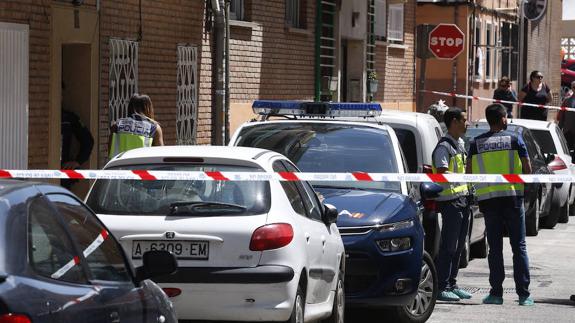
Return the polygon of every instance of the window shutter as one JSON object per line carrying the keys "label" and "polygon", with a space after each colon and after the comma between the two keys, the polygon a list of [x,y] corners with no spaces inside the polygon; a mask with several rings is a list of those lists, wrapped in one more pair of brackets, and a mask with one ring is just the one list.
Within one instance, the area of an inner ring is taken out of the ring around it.
{"label": "window shutter", "polygon": [[389,21],[388,40],[393,41],[404,41],[403,33],[404,35],[404,4],[389,4]]}
{"label": "window shutter", "polygon": [[387,15],[386,0],[375,0],[375,35],[379,37],[387,37]]}
{"label": "window shutter", "polygon": [[28,169],[28,144],[29,82],[29,25],[0,22],[0,168],[15,169]]}

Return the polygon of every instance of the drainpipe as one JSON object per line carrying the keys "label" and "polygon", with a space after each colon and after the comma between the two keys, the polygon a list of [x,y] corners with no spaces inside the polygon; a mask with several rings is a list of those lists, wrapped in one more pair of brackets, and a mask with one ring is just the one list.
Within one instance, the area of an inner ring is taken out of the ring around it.
{"label": "drainpipe", "polygon": [[322,0],[316,0],[316,8],[315,31],[315,87],[314,100],[318,103],[321,99],[321,56],[321,45],[322,23]]}
{"label": "drainpipe", "polygon": [[225,89],[224,87],[225,95],[225,129],[223,141],[224,144],[227,145],[229,141],[230,135],[230,24],[229,20],[230,14],[230,0],[225,0],[225,22],[226,26],[225,39]]}
{"label": "drainpipe", "polygon": [[225,108],[224,101],[225,97],[224,84],[224,51],[225,47],[224,36],[225,31],[224,0],[211,0],[211,4],[215,19],[214,31],[212,36],[214,37],[213,43],[212,60],[212,87],[213,117],[212,140],[212,145],[224,145],[225,119]]}
{"label": "drainpipe", "polygon": [[[457,93],[457,70],[458,66],[457,62],[458,58],[457,56],[453,61],[452,66],[452,91],[453,93]],[[458,10],[459,4],[454,4],[454,23],[457,27]],[[456,106],[456,98],[455,95],[452,99],[452,106]]]}

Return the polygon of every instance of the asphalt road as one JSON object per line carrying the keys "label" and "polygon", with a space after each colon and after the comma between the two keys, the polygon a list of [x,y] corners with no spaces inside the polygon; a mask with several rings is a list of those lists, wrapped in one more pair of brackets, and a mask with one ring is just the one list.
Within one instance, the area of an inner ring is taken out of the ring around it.
{"label": "asphalt road", "polygon": [[439,302],[433,314],[428,322],[432,323],[447,322],[535,322],[575,322],[575,303],[569,300],[570,295],[575,293],[575,218],[571,217],[571,224],[559,224],[552,230],[541,230],[537,237],[527,237],[527,243],[528,253],[530,258],[531,292],[536,304],[532,307],[522,307],[517,304],[517,296],[514,289],[511,249],[507,241],[505,250],[506,278],[504,285],[504,302],[502,306],[481,304],[481,300],[489,291],[488,275],[489,271],[486,259],[474,259],[467,268],[460,271],[460,285],[473,293],[474,297],[470,300],[454,304]]}
{"label": "asphalt road", "polygon": [[[523,307],[518,305],[514,287],[511,250],[506,237],[505,256],[506,278],[504,284],[504,305],[481,305],[482,298],[487,295],[489,288],[487,259],[473,259],[467,269],[460,270],[458,284],[473,294],[472,299],[454,303],[438,302],[428,323],[479,322],[550,322],[554,323],[565,322],[575,322],[575,303],[569,300],[570,295],[575,293],[575,217],[570,217],[570,224],[558,224],[554,230],[542,230],[537,237],[527,237],[527,243],[528,253],[530,258],[531,280],[530,290],[536,303],[534,307]],[[378,322],[387,322],[385,313],[374,312],[366,313],[349,312],[346,316],[346,322],[351,323]]]}

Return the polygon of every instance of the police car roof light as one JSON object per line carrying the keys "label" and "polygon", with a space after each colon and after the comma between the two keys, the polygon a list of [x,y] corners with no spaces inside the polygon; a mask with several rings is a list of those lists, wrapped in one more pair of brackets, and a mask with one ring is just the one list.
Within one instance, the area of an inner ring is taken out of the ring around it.
{"label": "police car roof light", "polygon": [[289,101],[271,100],[258,100],[253,103],[252,108],[254,113],[260,115],[286,115],[303,116],[338,117],[362,117],[377,116],[381,114],[382,110],[381,106],[377,103],[352,103],[330,102]]}

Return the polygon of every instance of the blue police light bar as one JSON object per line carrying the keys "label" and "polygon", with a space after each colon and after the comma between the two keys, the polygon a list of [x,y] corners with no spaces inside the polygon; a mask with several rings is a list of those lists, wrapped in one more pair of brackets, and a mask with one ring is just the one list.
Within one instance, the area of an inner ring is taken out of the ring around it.
{"label": "blue police light bar", "polygon": [[363,117],[376,116],[381,115],[382,109],[379,103],[351,103],[329,102],[290,101],[270,100],[257,100],[253,102],[252,109],[255,114],[268,116],[279,115],[287,115],[305,117]]}

